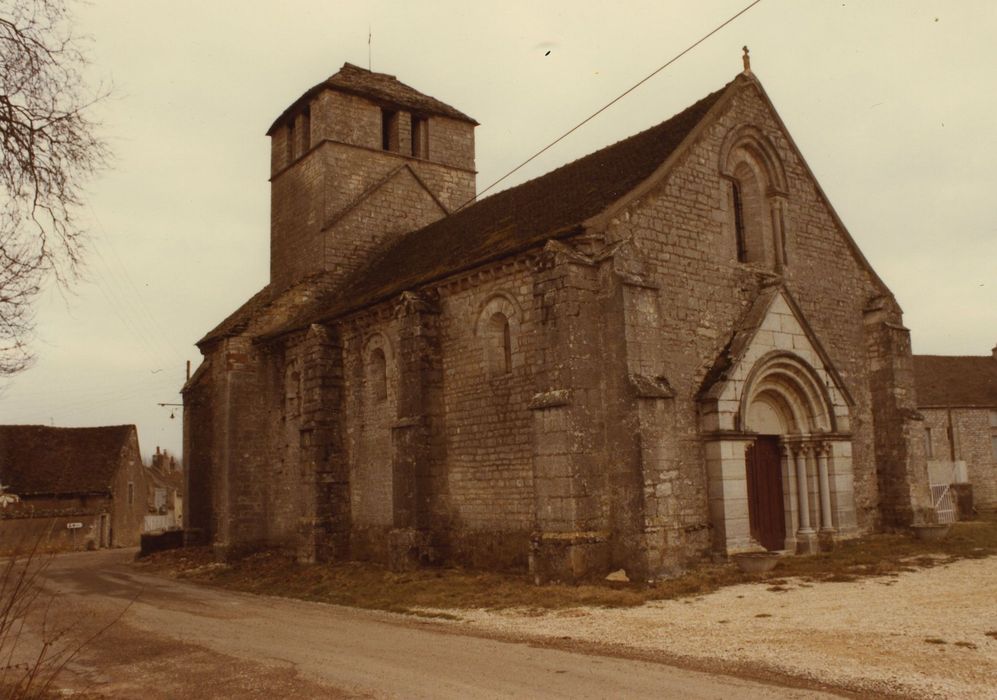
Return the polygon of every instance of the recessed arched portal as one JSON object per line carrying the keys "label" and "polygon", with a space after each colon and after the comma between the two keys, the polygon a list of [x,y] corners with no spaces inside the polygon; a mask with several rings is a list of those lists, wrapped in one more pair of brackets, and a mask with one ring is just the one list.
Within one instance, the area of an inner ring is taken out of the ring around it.
{"label": "recessed arched portal", "polygon": [[746,379],[740,402],[741,430],[756,437],[746,445],[745,460],[748,519],[751,538],[770,551],[794,548],[810,551],[817,546],[817,532],[834,533],[834,523],[826,438],[836,432],[834,407],[829,393],[815,369],[794,353],[777,351],[760,358]]}
{"label": "recessed arched portal", "polygon": [[[715,418],[721,429],[706,435],[706,464],[710,487],[710,508],[716,546],[726,553],[764,549],[812,553],[823,542],[856,535],[849,406],[845,389],[825,363],[815,368],[807,359],[791,350],[776,350],[756,356],[749,366],[734,366],[720,384],[715,385],[703,407],[705,415]],[[819,357],[808,349],[807,358]]]}

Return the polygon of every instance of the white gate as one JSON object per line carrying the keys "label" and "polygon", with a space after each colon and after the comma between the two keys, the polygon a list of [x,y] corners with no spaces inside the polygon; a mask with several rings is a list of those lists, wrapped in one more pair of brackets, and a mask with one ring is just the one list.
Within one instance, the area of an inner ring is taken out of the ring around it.
{"label": "white gate", "polygon": [[943,524],[955,523],[956,519],[956,511],[954,502],[949,484],[930,485],[933,504],[936,511],[938,523]]}

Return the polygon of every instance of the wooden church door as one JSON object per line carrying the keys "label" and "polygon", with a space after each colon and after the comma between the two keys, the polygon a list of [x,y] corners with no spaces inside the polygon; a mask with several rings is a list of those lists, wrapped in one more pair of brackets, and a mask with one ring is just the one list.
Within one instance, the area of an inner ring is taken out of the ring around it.
{"label": "wooden church door", "polygon": [[746,459],[750,534],[763,546],[769,550],[782,550],[785,545],[785,523],[781,457],[781,453],[778,436],[759,436],[747,450]]}

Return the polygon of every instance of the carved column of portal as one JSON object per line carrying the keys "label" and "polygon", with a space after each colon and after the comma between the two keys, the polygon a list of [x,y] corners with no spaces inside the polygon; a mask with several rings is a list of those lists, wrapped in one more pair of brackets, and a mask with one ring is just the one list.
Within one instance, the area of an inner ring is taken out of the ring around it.
{"label": "carved column of portal", "polygon": [[828,453],[826,445],[821,444],[815,448],[818,472],[818,483],[820,499],[821,517],[821,524],[820,531],[823,533],[834,533],[832,517],[831,499],[828,468]]}
{"label": "carved column of portal", "polygon": [[806,445],[795,445],[794,450],[794,457],[796,469],[798,502],[799,508],[799,528],[797,532],[797,545],[799,553],[810,553],[816,551],[816,533],[811,524],[810,514],[809,493],[806,458],[810,447]]}

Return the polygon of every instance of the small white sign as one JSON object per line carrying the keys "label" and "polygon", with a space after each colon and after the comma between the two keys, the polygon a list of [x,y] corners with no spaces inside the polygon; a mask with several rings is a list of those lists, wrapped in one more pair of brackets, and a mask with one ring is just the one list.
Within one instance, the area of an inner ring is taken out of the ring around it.
{"label": "small white sign", "polygon": [[71,522],[66,525],[67,529],[78,529],[83,527],[83,523],[79,522]]}

